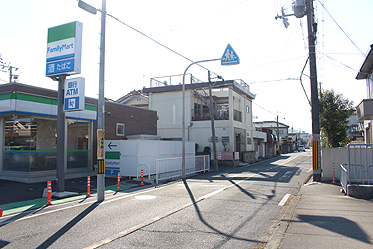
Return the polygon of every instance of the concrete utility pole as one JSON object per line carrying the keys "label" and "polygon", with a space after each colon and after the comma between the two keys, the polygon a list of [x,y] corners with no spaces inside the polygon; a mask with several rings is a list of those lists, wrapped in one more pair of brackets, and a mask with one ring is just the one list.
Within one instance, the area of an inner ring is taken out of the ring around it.
{"label": "concrete utility pole", "polygon": [[320,181],[321,177],[320,156],[320,137],[319,114],[319,102],[318,95],[317,72],[316,65],[315,42],[315,38],[317,30],[317,25],[314,21],[314,17],[313,0],[306,0],[307,21],[309,50],[310,70],[311,97],[312,111],[312,136],[313,140],[312,143],[312,150],[313,180],[316,181]]}
{"label": "concrete utility pole", "polygon": [[279,128],[278,115],[277,116],[277,120],[276,118],[277,122],[277,140],[278,138],[276,151],[277,153],[277,149],[281,148],[280,147],[280,141],[279,132]]}
{"label": "concrete utility pole", "polygon": [[[97,110],[97,174],[97,201],[99,202],[104,201],[105,197],[105,154],[104,150],[105,132],[105,119],[104,112],[105,114],[104,89],[104,84],[105,76],[104,78],[105,68],[105,41],[106,19],[106,0],[102,0],[101,19],[101,25],[100,48],[100,55],[99,78],[99,94]],[[92,14],[97,14],[98,10],[94,7],[80,0],[79,0],[78,5],[79,7]]]}
{"label": "concrete utility pole", "polygon": [[[104,95],[104,84],[105,76],[104,78],[105,68],[105,41],[106,19],[106,0],[102,0],[101,23],[101,27],[100,50],[100,56],[99,79],[99,92],[97,120],[97,129],[103,131],[103,140],[105,140],[105,120],[104,114],[105,110]],[[105,197],[105,158],[100,158],[97,162],[97,201],[104,201]],[[102,145],[101,141],[97,141],[98,143],[98,148]],[[104,149],[103,154],[104,156]]]}
{"label": "concrete utility pole", "polygon": [[215,171],[218,171],[218,165],[217,154],[216,143],[216,139],[214,121],[214,111],[213,107],[212,90],[211,79],[210,75],[210,71],[208,71],[209,90],[209,94],[210,108],[209,107],[211,123],[212,135],[213,151],[214,159],[214,163]]}

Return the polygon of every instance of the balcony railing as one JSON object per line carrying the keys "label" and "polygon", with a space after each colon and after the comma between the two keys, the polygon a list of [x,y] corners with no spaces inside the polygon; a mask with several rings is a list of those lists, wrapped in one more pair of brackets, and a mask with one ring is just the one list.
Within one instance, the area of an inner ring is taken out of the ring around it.
{"label": "balcony railing", "polygon": [[[203,108],[205,109],[193,109],[191,110],[192,114],[192,121],[203,121],[210,120],[210,113],[208,108]],[[229,111],[220,109],[221,110],[215,110],[214,115],[214,120],[229,120]]]}

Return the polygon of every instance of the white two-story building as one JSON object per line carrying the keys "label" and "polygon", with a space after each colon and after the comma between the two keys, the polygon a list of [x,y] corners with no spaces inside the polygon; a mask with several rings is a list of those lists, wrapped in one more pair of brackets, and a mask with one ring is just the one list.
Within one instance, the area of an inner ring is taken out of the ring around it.
{"label": "white two-story building", "polygon": [[[217,147],[217,152],[237,152],[254,151],[253,140],[252,101],[256,96],[250,92],[249,86],[241,80],[216,81],[211,84],[212,92],[215,134],[215,139]],[[172,76],[156,78],[152,78],[150,88],[143,88],[143,93],[148,94],[149,102],[149,109],[156,110],[158,115],[157,134],[164,139],[175,140],[182,140],[182,76]],[[207,146],[212,150],[212,136],[211,121],[209,109],[210,104],[209,97],[209,83],[199,81],[191,75],[187,75],[187,83],[185,83],[185,136],[186,140],[195,142],[198,146],[198,151],[203,152]]]}

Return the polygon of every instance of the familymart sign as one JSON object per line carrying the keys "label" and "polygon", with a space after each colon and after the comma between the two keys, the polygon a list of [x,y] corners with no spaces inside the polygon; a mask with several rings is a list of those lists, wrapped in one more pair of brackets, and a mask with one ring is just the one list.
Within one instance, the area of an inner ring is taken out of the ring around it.
{"label": "familymart sign", "polygon": [[65,24],[54,27],[48,29],[47,55],[46,62],[46,76],[50,77],[65,74],[65,75],[78,74],[81,72],[81,58],[82,36],[82,23],[76,21],[69,23]]}

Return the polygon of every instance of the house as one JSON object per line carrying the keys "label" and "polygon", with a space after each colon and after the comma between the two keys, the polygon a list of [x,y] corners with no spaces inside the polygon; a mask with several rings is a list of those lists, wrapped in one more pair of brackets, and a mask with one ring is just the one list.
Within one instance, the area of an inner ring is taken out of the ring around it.
{"label": "house", "polygon": [[[213,104],[213,112],[215,131],[215,139],[217,148],[217,152],[235,152],[254,151],[253,139],[252,100],[256,97],[250,90],[248,85],[243,80],[224,80],[211,83],[211,97]],[[158,116],[157,132],[163,139],[174,140],[182,140],[182,122],[183,116],[182,105],[182,75],[176,75],[174,76],[161,77],[151,79],[151,84],[149,88],[144,88],[142,92],[149,95],[149,109],[157,111]],[[212,151],[212,142],[213,144],[211,117],[209,109],[210,106],[209,83],[200,81],[189,74],[185,86],[185,137],[187,141],[195,141],[198,152],[205,151],[208,146]],[[240,157],[242,160],[242,153]]]}
{"label": "house", "polygon": [[351,141],[355,141],[364,142],[364,121],[358,120],[357,116],[357,112],[355,109],[354,112],[348,119],[348,135]]}
{"label": "house", "polygon": [[147,95],[142,93],[141,91],[133,90],[131,92],[115,101],[116,103],[129,105],[132,106],[139,107],[147,109],[149,109],[148,97]]}
{"label": "house", "polygon": [[364,122],[364,137],[365,143],[369,144],[373,143],[373,44],[372,44],[369,52],[368,52],[356,77],[357,80],[366,79],[366,88],[367,98],[360,102],[356,109],[358,121],[359,120]]}
{"label": "house", "polygon": [[[58,95],[57,91],[18,83],[0,84],[0,144],[2,153],[0,153],[0,179],[28,182],[38,182],[56,178],[57,121],[57,101]],[[66,112],[66,135],[67,161],[66,178],[85,176],[94,174],[93,167],[96,162],[97,155],[96,116],[97,99],[85,97],[85,107],[84,111]],[[134,107],[105,101],[105,127],[106,139],[125,139],[129,135],[143,134],[156,135],[157,130],[156,125],[157,115],[156,111],[146,110],[142,108]]]}
{"label": "house", "polygon": [[271,129],[276,136],[279,137],[280,144],[282,139],[288,137],[288,130],[289,126],[285,124],[279,122],[273,121],[263,121],[261,122],[254,122],[255,127],[258,128],[263,129],[261,128]]}

